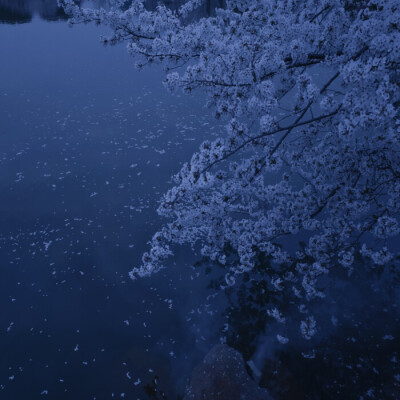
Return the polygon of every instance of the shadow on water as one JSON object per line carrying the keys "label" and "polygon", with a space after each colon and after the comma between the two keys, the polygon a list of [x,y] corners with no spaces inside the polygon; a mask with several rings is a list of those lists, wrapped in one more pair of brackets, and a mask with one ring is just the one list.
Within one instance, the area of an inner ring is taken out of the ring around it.
{"label": "shadow on water", "polygon": [[[271,289],[270,278],[265,268],[269,261],[265,260],[257,267],[258,276],[245,274],[236,291],[228,292],[230,307],[226,310],[229,328],[225,332],[228,344],[240,351],[246,360],[252,361],[260,374],[258,380],[261,386],[267,388],[276,400],[352,399],[361,398],[400,399],[399,351],[398,340],[400,333],[400,275],[399,270],[400,258],[385,268],[368,265],[359,259],[350,277],[343,268],[331,273],[329,286],[325,288],[325,299],[308,305],[317,322],[317,334],[310,340],[302,338],[299,331],[301,318],[306,318],[295,310],[292,302],[284,301],[290,296]],[[277,305],[286,317],[285,323],[278,323],[264,311]],[[278,342],[277,335],[289,338],[287,343]]]}

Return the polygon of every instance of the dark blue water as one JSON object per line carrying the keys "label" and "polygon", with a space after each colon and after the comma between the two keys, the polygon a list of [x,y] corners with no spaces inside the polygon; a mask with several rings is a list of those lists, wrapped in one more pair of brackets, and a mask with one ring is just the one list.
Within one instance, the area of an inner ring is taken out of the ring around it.
{"label": "dark blue water", "polygon": [[[63,20],[50,22],[23,8],[10,10],[10,2],[4,1],[0,8],[1,13],[8,7],[7,22],[24,22],[8,16],[18,14],[33,15],[22,24],[0,24],[0,349],[0,399],[105,399],[114,398],[147,399],[146,386],[159,376],[158,389],[166,392],[169,398],[177,398],[193,365],[215,339],[216,327],[210,314],[214,312],[206,303],[206,278],[190,265],[197,259],[189,250],[179,249],[169,268],[151,278],[132,282],[128,277],[129,270],[139,263],[148,241],[161,223],[155,211],[159,197],[170,185],[169,178],[192,153],[203,139],[216,134],[220,128],[202,106],[203,100],[169,95],[161,85],[163,74],[161,69],[153,68],[138,72],[123,46],[104,48],[97,41],[102,31],[91,25],[69,28]],[[58,18],[59,14],[48,10],[49,19]]]}

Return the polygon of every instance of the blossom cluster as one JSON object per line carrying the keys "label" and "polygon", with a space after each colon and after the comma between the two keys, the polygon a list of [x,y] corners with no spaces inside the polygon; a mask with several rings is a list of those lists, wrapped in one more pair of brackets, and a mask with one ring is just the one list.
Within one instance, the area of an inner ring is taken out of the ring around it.
{"label": "blossom cluster", "polygon": [[[400,3],[396,0],[347,1],[343,0],[229,0],[211,16],[197,19],[194,13],[201,1],[191,0],[176,11],[160,4],[154,11],[147,10],[141,0],[118,1],[108,10],[81,9],[71,0],[59,0],[71,17],[72,24],[93,21],[110,26],[112,34],[103,40],[108,43],[126,42],[139,67],[153,63],[162,63],[166,69],[165,85],[170,91],[181,90],[187,94],[199,89],[205,92],[216,117],[226,119],[226,136],[211,141],[207,140],[175,176],[175,185],[163,196],[158,211],[168,222],[155,234],[141,265],[132,270],[131,277],[146,276],[159,269],[172,253],[171,244],[199,244],[203,255],[226,267],[226,285],[230,287],[241,274],[251,272],[259,262],[261,253],[272,261],[264,267],[270,270],[271,284],[276,290],[290,289],[294,296],[304,302],[324,297],[319,282],[334,268],[352,269],[357,256],[367,257],[382,266],[393,257],[389,239],[399,234],[400,187]],[[306,339],[311,338],[317,330],[314,318],[309,315],[301,324],[301,332]],[[270,314],[282,322],[285,317],[275,308]],[[290,272],[280,273],[280,266],[291,266]],[[305,242],[303,247],[294,244],[296,240]]]}

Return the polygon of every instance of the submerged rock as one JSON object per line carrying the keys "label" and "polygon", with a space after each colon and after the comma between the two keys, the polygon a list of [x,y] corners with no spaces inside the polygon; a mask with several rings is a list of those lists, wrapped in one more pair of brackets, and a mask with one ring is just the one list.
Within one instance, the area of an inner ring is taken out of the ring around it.
{"label": "submerged rock", "polygon": [[217,345],[206,355],[204,359],[194,370],[191,376],[190,383],[184,400],[272,400],[267,390],[261,388],[251,379],[246,370],[244,361],[242,355],[232,348],[226,345]]}

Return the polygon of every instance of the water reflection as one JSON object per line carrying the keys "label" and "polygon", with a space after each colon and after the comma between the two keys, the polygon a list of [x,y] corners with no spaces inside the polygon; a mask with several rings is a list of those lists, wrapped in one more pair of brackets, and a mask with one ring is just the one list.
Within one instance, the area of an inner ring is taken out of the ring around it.
{"label": "water reflection", "polygon": [[[0,23],[18,24],[30,22],[36,14],[42,19],[50,21],[61,20],[69,18],[57,4],[57,0],[0,0]],[[206,0],[198,10],[194,13],[193,17],[200,17],[212,14],[217,7],[222,7],[225,0]],[[177,8],[183,4],[186,0],[165,0],[162,2],[172,9]],[[90,5],[96,7],[107,7],[111,1],[107,0],[91,0]],[[160,0],[146,0],[146,6],[150,9],[155,9]],[[75,2],[80,3],[80,1]]]}
{"label": "water reflection", "polygon": [[67,17],[61,8],[59,8],[56,0],[0,0],[0,22],[5,23],[17,24],[20,23],[26,23],[31,21],[34,15],[38,15],[45,20],[51,20],[66,19]]}

